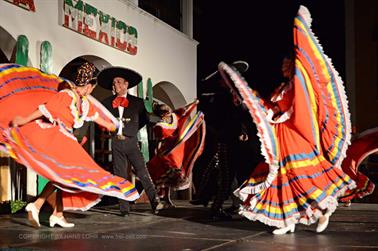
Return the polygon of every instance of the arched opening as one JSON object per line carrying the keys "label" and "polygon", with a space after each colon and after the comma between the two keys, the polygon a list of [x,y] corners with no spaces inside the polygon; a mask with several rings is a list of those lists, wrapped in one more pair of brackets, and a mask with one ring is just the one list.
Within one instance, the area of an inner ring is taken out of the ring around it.
{"label": "arched opening", "polygon": [[3,27],[0,26],[0,63],[7,63],[12,62],[11,59],[13,58],[13,63],[14,61],[15,56],[16,39],[12,37],[12,35],[6,31]]}
{"label": "arched opening", "polygon": [[9,61],[5,54],[4,54],[2,50],[0,50],[0,63],[9,63]]}
{"label": "arched opening", "polygon": [[[17,42],[17,38],[15,38],[7,31],[2,27],[0,25],[0,63],[15,63],[16,61],[16,50],[17,48],[16,44]],[[30,58],[28,56],[27,65],[32,66]]]}
{"label": "arched opening", "polygon": [[183,94],[182,93],[173,83],[165,81],[162,81],[153,86],[153,98],[168,105],[173,109],[176,109],[185,106],[187,103]]}

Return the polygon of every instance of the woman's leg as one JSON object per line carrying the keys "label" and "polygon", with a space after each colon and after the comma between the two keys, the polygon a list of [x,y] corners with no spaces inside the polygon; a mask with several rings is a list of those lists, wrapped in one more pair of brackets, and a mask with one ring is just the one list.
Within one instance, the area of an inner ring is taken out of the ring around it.
{"label": "woman's leg", "polygon": [[56,198],[55,205],[53,208],[53,212],[50,217],[49,221],[50,225],[50,227],[55,227],[53,226],[58,225],[64,228],[69,228],[74,227],[74,223],[68,223],[64,217],[63,213],[63,209],[62,192],[59,188],[56,193]]}
{"label": "woman's leg", "polygon": [[56,187],[50,182],[48,182],[44,188],[42,192],[38,197],[36,201],[32,204],[37,208],[38,212],[46,201],[49,196],[55,191]]}
{"label": "woman's leg", "polygon": [[52,215],[54,215],[60,218],[63,217],[63,207],[62,196],[62,192],[59,188],[56,193],[56,200],[54,208],[53,206],[53,211]]}
{"label": "woman's leg", "polygon": [[48,182],[42,192],[34,203],[29,203],[26,207],[25,209],[28,213],[28,220],[30,221],[33,226],[38,227],[40,226],[39,219],[39,212],[41,208],[46,201],[49,196],[53,193],[55,189],[54,185],[50,182]]}

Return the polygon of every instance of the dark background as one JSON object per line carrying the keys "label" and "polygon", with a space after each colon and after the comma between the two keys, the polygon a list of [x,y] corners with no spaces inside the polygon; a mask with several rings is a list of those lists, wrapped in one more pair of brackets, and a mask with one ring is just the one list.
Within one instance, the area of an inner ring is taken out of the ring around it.
{"label": "dark background", "polygon": [[[227,64],[237,60],[244,60],[249,63],[250,69],[244,75],[250,86],[260,92],[263,97],[268,96],[275,86],[281,82],[281,65],[283,57],[290,53],[292,45],[292,30],[294,18],[301,4],[306,6],[309,10],[313,19],[312,30],[318,38],[326,53],[332,60],[336,68],[343,77],[345,76],[345,29],[344,0],[327,1],[323,0],[303,1],[296,0],[276,1],[247,1],[243,0],[225,1],[194,0],[194,39],[198,41],[198,80],[215,71],[219,62],[224,60]],[[211,87],[205,85],[198,81],[198,93],[211,91]]]}

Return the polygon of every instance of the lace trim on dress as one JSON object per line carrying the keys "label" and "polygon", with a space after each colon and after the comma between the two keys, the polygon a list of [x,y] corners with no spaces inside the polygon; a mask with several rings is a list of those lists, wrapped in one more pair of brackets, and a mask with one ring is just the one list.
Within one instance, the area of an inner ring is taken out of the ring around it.
{"label": "lace trim on dress", "polygon": [[178,122],[177,115],[174,113],[172,113],[172,123],[165,122],[163,121],[156,123],[156,126],[159,126],[165,129],[176,129],[178,124]]}
{"label": "lace trim on dress", "polygon": [[70,105],[71,114],[73,115],[74,119],[74,123],[73,127],[75,128],[79,128],[83,126],[84,121],[87,121],[87,119],[86,119],[89,112],[89,102],[87,98],[86,97],[82,97],[81,100],[81,106],[82,112],[80,117],[80,111],[79,111],[77,106],[78,100],[77,95],[71,90],[66,89],[61,92],[65,92],[72,97],[72,101]]}

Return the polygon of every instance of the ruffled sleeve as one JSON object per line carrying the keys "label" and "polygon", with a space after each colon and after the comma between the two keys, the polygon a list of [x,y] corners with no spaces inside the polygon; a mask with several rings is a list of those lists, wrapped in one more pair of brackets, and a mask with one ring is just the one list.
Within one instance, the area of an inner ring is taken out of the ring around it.
{"label": "ruffled sleeve", "polygon": [[291,82],[287,84],[286,83],[282,83],[280,87],[281,91],[277,94],[273,96],[272,97],[271,101],[275,103],[279,108],[281,112],[285,112],[289,110],[292,105],[294,96],[293,95],[293,87]]}
{"label": "ruffled sleeve", "polygon": [[85,120],[88,121],[94,121],[99,117],[99,113],[94,105],[90,102],[88,102],[89,108],[88,113]]}

